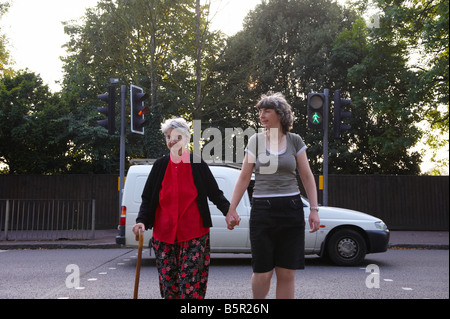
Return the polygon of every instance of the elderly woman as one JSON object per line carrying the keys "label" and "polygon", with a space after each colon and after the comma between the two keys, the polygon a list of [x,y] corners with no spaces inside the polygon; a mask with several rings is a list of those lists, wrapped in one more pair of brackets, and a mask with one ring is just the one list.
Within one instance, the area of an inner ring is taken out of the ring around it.
{"label": "elderly woman", "polygon": [[210,258],[210,239],[209,234],[212,223],[207,198],[211,200],[225,216],[229,208],[229,203],[218,186],[207,164],[199,159],[193,160],[193,155],[185,148],[190,140],[190,127],[183,118],[169,120],[162,124],[161,130],[165,136],[170,153],[155,162],[146,183],[142,196],[142,202],[133,232],[139,234],[140,229],[153,229],[152,246],[155,252],[157,269],[158,269],[161,296],[166,299],[178,298],[195,299],[204,299],[206,293]]}
{"label": "elderly woman", "polygon": [[257,106],[260,120],[265,129],[264,133],[255,134],[249,141],[240,176],[235,186],[227,219],[229,230],[240,223],[236,208],[249,184],[253,171],[255,167],[255,183],[253,195],[253,202],[250,219],[250,234],[253,272],[252,281],[253,295],[255,299],[265,298],[269,290],[274,268],[277,279],[276,297],[283,299],[293,298],[295,289],[294,284],[296,269],[304,269],[304,237],[305,225],[303,207],[296,176],[297,168],[311,205],[309,217],[311,232],[319,230],[320,220],[318,214],[317,194],[315,181],[309,165],[306,153],[306,147],[300,136],[289,132],[293,123],[293,115],[290,106],[281,93],[273,93],[262,97]]}

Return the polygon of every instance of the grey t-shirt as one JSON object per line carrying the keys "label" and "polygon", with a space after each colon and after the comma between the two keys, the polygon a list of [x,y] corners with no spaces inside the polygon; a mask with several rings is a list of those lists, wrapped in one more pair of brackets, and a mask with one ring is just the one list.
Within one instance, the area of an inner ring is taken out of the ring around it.
{"label": "grey t-shirt", "polygon": [[246,150],[249,154],[249,161],[254,162],[256,152],[258,152],[255,165],[255,183],[253,197],[273,197],[292,196],[300,193],[298,186],[296,175],[296,169],[297,165],[296,158],[301,152],[305,151],[307,147],[299,135],[288,132],[286,136],[287,140],[287,147],[278,153],[274,153],[268,150],[264,133],[259,133],[254,135],[249,139],[248,146]]}

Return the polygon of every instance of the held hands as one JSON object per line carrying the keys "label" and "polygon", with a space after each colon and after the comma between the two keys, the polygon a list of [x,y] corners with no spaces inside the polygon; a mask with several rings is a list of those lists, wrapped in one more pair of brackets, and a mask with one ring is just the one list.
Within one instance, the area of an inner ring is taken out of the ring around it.
{"label": "held hands", "polygon": [[241,220],[240,216],[237,213],[235,209],[230,209],[226,217],[227,227],[229,230],[233,230],[235,226],[239,226],[239,224]]}
{"label": "held hands", "polygon": [[[240,217],[235,210],[230,209],[226,217],[227,227],[229,230],[233,230],[235,226],[239,226],[241,219]],[[320,220],[319,215],[317,211],[311,211],[309,217],[310,233],[313,233],[319,230],[320,226]]]}

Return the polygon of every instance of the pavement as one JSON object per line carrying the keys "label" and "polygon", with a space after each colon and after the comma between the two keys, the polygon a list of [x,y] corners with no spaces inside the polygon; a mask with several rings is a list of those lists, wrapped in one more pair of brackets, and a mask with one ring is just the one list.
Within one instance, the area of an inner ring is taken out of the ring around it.
{"label": "pavement", "polygon": [[[10,241],[0,240],[0,250],[38,249],[98,249],[119,248],[123,247],[116,244],[115,239],[119,231],[114,229],[112,230],[96,230],[94,239],[82,240],[40,240],[20,240]],[[390,231],[389,249],[434,249],[449,250],[449,231]]]}

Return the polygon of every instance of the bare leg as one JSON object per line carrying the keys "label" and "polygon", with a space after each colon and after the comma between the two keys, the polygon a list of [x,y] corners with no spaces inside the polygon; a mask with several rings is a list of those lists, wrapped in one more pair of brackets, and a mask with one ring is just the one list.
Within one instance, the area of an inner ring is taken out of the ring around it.
{"label": "bare leg", "polygon": [[265,299],[269,291],[270,287],[271,279],[273,274],[273,270],[265,273],[253,273],[252,278],[252,284],[253,298],[256,299]]}
{"label": "bare leg", "polygon": [[279,267],[275,268],[277,278],[276,297],[278,299],[294,299],[295,285],[295,278],[296,270],[287,269]]}

